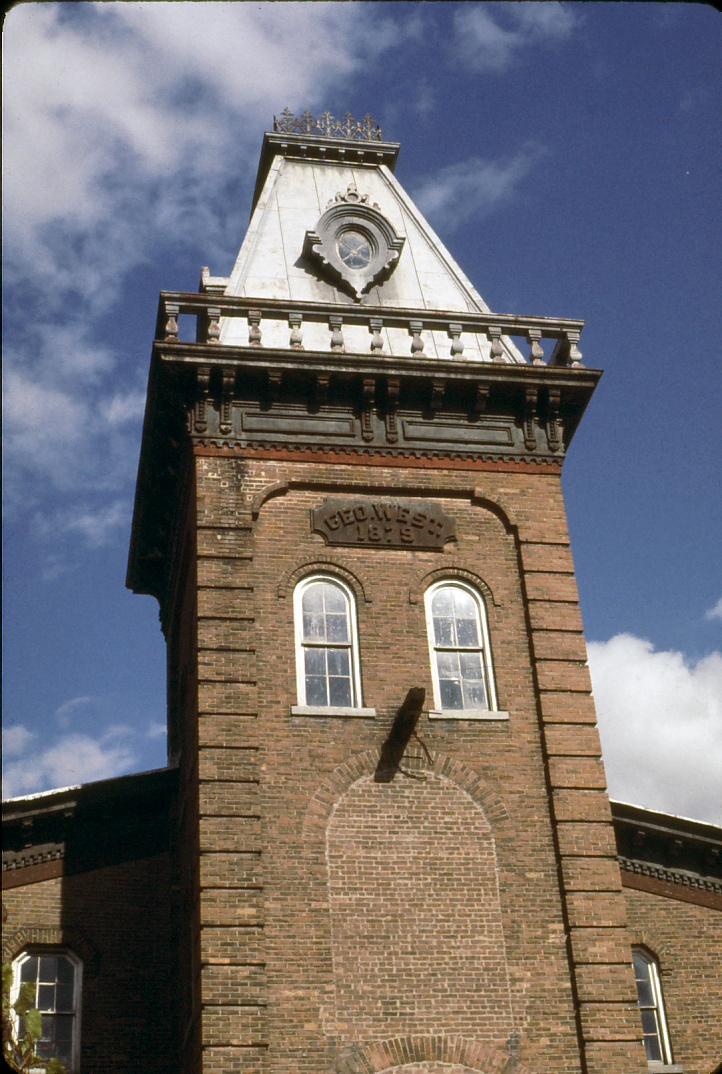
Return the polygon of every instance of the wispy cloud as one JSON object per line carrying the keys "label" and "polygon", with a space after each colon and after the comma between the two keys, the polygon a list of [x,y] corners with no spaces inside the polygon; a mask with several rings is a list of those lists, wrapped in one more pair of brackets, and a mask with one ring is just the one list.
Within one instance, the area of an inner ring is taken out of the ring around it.
{"label": "wispy cloud", "polygon": [[[251,185],[259,133],[282,106],[323,109],[341,87],[346,100],[350,78],[367,70],[369,62],[402,39],[419,36],[419,18],[397,19],[358,4],[133,4],[111,3],[72,5],[57,3],[16,5],[4,26],[5,120],[4,138],[5,280],[8,301],[5,387],[6,497],[12,511],[33,519],[51,492],[58,538],[79,537],[86,547],[100,547],[119,527],[120,498],[128,515],[145,390],[120,349],[128,310],[114,311],[117,345],[108,347],[108,316],[133,271],[156,259],[199,254],[197,263],[230,264],[243,235],[245,206],[237,191]],[[44,577],[56,577],[69,567],[68,557],[56,552],[47,557]],[[35,534],[48,541],[48,528],[35,525]],[[313,40],[313,49],[299,47],[300,40]]]}
{"label": "wispy cloud", "polygon": [[715,823],[722,823],[722,795],[719,782],[722,769],[722,653],[716,652],[696,662],[689,662],[680,651],[656,651],[650,642],[628,634],[620,634],[603,643],[591,643],[588,650],[611,797],[664,811],[693,817]]}
{"label": "wispy cloud", "polygon": [[704,619],[722,621],[722,596],[713,607],[706,611]]}
{"label": "wispy cloud", "polygon": [[4,737],[6,765],[3,770],[3,797],[12,797],[117,776],[131,771],[137,763],[138,757],[130,728],[112,727],[96,736],[74,732],[63,735],[50,745],[37,746],[37,737],[21,725],[16,725],[4,734],[14,733],[10,743],[15,749],[14,753],[7,751],[7,737]]}
{"label": "wispy cloud", "polygon": [[464,5],[454,14],[454,36],[453,45],[455,54],[468,69],[481,73],[500,73],[506,71],[524,50],[532,46],[548,45],[566,40],[578,24],[578,17],[570,5],[551,2],[538,3],[484,4]]}
{"label": "wispy cloud", "polygon": [[429,176],[414,188],[415,201],[435,225],[451,231],[471,218],[481,219],[510,201],[517,195],[524,180],[533,170],[546,151],[540,145],[526,145],[513,156],[494,160],[472,157],[444,168]]}
{"label": "wispy cloud", "polygon": [[6,726],[3,730],[2,742],[3,746],[3,754],[8,760],[22,755],[29,748],[30,744],[36,737],[36,733],[20,724]]}

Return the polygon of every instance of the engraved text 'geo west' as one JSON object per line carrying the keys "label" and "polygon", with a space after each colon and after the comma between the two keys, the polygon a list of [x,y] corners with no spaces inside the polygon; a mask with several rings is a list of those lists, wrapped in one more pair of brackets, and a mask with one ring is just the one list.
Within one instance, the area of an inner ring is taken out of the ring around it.
{"label": "engraved text 'geo west'", "polygon": [[435,504],[389,501],[343,500],[326,500],[322,506],[311,511],[312,531],[322,535],[328,545],[363,545],[383,547],[442,549],[447,541],[456,539],[455,522]]}

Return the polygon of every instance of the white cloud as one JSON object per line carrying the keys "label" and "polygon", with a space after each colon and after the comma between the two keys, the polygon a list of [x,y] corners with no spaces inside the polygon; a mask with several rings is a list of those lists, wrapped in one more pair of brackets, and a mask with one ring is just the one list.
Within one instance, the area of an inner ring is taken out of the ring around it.
{"label": "white cloud", "polygon": [[708,620],[717,620],[722,621],[722,596],[716,603],[716,604],[705,613],[705,618]]}
{"label": "white cloud", "polygon": [[72,721],[79,712],[92,706],[97,702],[95,697],[84,695],[70,699],[59,706],[55,711],[53,715],[56,720],[61,727],[68,727]]}
{"label": "white cloud", "polygon": [[35,531],[41,538],[54,539],[61,535],[78,535],[86,548],[95,549],[106,545],[111,541],[119,529],[128,527],[130,516],[130,504],[125,500],[116,500],[97,507],[81,507],[68,510],[64,509],[48,514],[38,514],[35,518]]}
{"label": "white cloud", "polygon": [[482,218],[515,197],[522,182],[533,170],[545,151],[539,145],[527,145],[512,157],[490,160],[474,157],[448,166],[429,176],[414,188],[415,201],[435,225],[449,230],[460,225],[471,217]]}
{"label": "white cloud", "polygon": [[36,733],[27,728],[21,724],[16,724],[3,728],[2,739],[4,756],[9,759],[21,755],[26,751],[30,744],[36,737]]}
{"label": "white cloud", "polygon": [[161,738],[165,736],[167,732],[166,722],[151,721],[148,727],[146,734],[147,738]]}
{"label": "white cloud", "polygon": [[26,748],[21,756],[16,755],[4,769],[3,778],[4,796],[11,797],[108,778],[126,773],[134,767],[137,761],[137,754],[132,744],[130,731],[126,728],[112,728],[97,736],[77,733],[66,734],[47,748],[30,750]]}
{"label": "white cloud", "polygon": [[689,662],[680,651],[655,651],[651,643],[628,634],[619,634],[606,642],[589,644],[589,657],[611,797],[655,809],[721,824],[722,818],[722,653],[713,653],[696,662]]}
{"label": "white cloud", "polygon": [[525,48],[566,40],[577,25],[577,17],[568,5],[552,2],[483,5],[479,4],[462,5],[454,14],[454,53],[467,68],[479,72],[500,73],[507,70]]}

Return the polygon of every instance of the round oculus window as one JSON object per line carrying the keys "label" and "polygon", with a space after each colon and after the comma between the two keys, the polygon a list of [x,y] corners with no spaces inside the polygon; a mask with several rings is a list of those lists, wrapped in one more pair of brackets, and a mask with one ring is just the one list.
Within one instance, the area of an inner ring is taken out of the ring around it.
{"label": "round oculus window", "polygon": [[346,230],[336,239],[336,247],[339,258],[349,269],[356,270],[364,269],[369,265],[372,255],[371,245],[366,235],[356,230]]}

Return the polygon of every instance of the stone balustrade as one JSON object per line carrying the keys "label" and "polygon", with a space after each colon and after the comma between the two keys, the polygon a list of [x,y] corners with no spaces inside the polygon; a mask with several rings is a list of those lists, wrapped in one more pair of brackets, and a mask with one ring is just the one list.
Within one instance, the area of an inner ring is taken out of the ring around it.
{"label": "stone balustrade", "polygon": [[582,355],[578,345],[583,327],[583,321],[476,312],[447,313],[366,306],[347,306],[273,299],[249,299],[216,294],[164,292],[160,296],[156,340],[165,343],[180,342],[179,320],[182,316],[196,318],[195,343],[284,350],[371,355],[376,357],[408,355],[412,359],[443,358],[455,361],[473,360],[505,364],[553,365],[573,368],[582,367]]}

